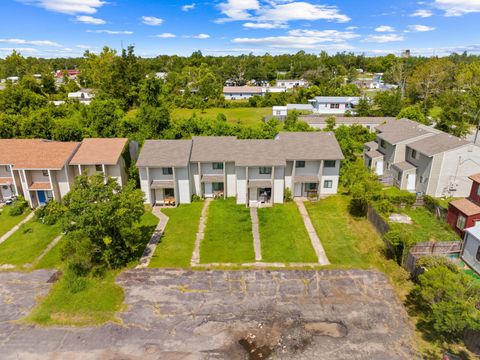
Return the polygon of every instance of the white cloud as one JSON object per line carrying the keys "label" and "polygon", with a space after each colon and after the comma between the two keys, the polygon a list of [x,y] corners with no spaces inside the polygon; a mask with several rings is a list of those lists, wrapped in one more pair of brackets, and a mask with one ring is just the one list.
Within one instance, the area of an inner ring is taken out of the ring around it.
{"label": "white cloud", "polygon": [[420,10],[417,10],[409,16],[416,17],[427,18],[433,16],[433,12],[432,11],[423,9],[418,9]]}
{"label": "white cloud", "polygon": [[243,27],[250,29],[274,29],[285,28],[289,27],[285,24],[279,23],[265,23],[257,22],[259,23],[251,22],[247,22],[243,24]]}
{"label": "white cloud", "polygon": [[63,46],[55,42],[48,40],[28,40],[12,38],[8,38],[10,39],[0,39],[0,43],[6,43],[13,44],[26,45],[43,46],[48,47],[46,46],[55,47],[59,47]]}
{"label": "white cloud", "polygon": [[164,21],[163,19],[151,16],[142,16],[142,23],[146,25],[152,26],[156,26],[161,25]]}
{"label": "white cloud", "polygon": [[433,27],[422,25],[409,25],[408,28],[409,31],[416,32],[426,32],[435,30],[435,28]]}
{"label": "white cloud", "polygon": [[182,11],[186,11],[186,12],[194,9],[196,5],[195,3],[191,3],[193,4],[188,4],[184,5],[181,7]]}
{"label": "white cloud", "polygon": [[98,9],[108,2],[101,0],[16,0],[19,2],[30,4],[43,8],[47,10],[61,13],[70,14],[84,13],[85,14],[92,14],[96,13]]}
{"label": "white cloud", "polygon": [[388,32],[395,32],[395,29],[393,27],[385,25],[383,25],[378,27],[374,30],[377,32],[383,32],[381,33]]}
{"label": "white cloud", "polygon": [[78,22],[95,25],[101,25],[106,24],[106,21],[102,19],[86,15],[82,15],[80,16],[76,16],[75,20]]}
{"label": "white cloud", "polygon": [[444,11],[446,16],[461,16],[469,13],[473,13],[480,12],[480,1],[476,0],[435,0],[434,6]]}
{"label": "white cloud", "polygon": [[346,15],[341,13],[336,6],[330,6],[314,4],[306,1],[278,0],[266,0],[262,1],[256,0],[229,0],[219,5],[220,11],[227,17],[216,20],[217,22],[236,21],[245,21],[262,23],[285,24],[291,21],[301,20],[308,21],[323,20],[341,22],[347,22],[351,19]]}
{"label": "white cloud", "polygon": [[368,37],[364,39],[364,42],[368,42],[383,43],[394,42],[401,41],[405,40],[404,36],[396,34],[384,34],[382,35],[372,35],[366,36]]}
{"label": "white cloud", "polygon": [[356,26],[350,26],[345,29],[351,31],[358,29],[358,27]]}
{"label": "white cloud", "polygon": [[88,45],[81,44],[74,46],[80,49],[86,49],[84,50],[92,48],[92,46]]}
{"label": "white cloud", "polygon": [[103,33],[111,35],[130,35],[134,33],[131,31],[125,31],[107,30],[87,30],[87,32],[94,33]]}
{"label": "white cloud", "polygon": [[233,43],[251,45],[263,45],[271,48],[302,49],[318,49],[345,50],[354,48],[345,41],[360,37],[359,35],[351,31],[323,30],[312,30],[298,29],[289,31],[286,35],[280,36],[273,36],[257,38],[236,38],[232,40]]}
{"label": "white cloud", "polygon": [[162,38],[175,38],[176,36],[175,34],[169,33],[164,33],[156,35],[153,37]]}
{"label": "white cloud", "polygon": [[201,39],[206,39],[210,38],[210,35],[201,33],[202,34],[200,34],[193,36],[192,37],[192,38]]}

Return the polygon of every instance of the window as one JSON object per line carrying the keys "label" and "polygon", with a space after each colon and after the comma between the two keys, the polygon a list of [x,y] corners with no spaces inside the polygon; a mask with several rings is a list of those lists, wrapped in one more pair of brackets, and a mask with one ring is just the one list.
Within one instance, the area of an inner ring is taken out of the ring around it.
{"label": "window", "polygon": [[162,171],[163,175],[172,175],[173,173],[173,168],[169,167],[165,168],[162,168]]}
{"label": "window", "polygon": [[480,196],[480,185],[477,184],[477,186],[476,184],[477,188],[476,192],[477,196]]}
{"label": "window", "polygon": [[224,166],[225,165],[221,162],[216,162],[212,163],[212,166],[214,170],[223,170]]}
{"label": "window", "polygon": [[386,142],[383,140],[380,141],[380,146],[383,148],[385,148]]}
{"label": "window", "polygon": [[324,183],[324,188],[329,189],[333,188],[333,181],[331,180],[325,180]]}
{"label": "window", "polygon": [[6,165],[5,167],[5,171],[8,173],[12,172],[11,171],[10,166]]}
{"label": "window", "polygon": [[164,188],[164,197],[168,198],[169,197],[174,197],[174,189],[170,188],[166,188],[165,190]]}
{"label": "window", "polygon": [[296,161],[296,163],[295,167],[298,168],[305,168],[305,161]]}
{"label": "window", "polygon": [[419,158],[419,156],[416,150],[412,149],[411,152],[411,157],[414,159],[418,160]]}
{"label": "window", "polygon": [[317,189],[317,183],[306,183],[305,185],[306,191],[316,191]]}
{"label": "window", "polygon": [[476,260],[479,261],[480,261],[480,245],[477,250],[476,256]]}
{"label": "window", "polygon": [[270,167],[260,167],[259,170],[259,174],[271,174],[272,172],[272,168]]}
{"label": "window", "polygon": [[48,170],[43,170],[42,173],[44,177],[48,177],[49,175]]}
{"label": "window", "polygon": [[224,189],[224,183],[220,182],[215,182],[213,183],[212,184],[212,190],[215,192],[219,191],[223,191]]}
{"label": "window", "polygon": [[325,160],[324,165],[325,168],[334,168],[336,165],[336,161],[334,160]]}
{"label": "window", "polygon": [[458,229],[463,230],[465,227],[466,221],[466,217],[462,215],[459,215],[457,219],[457,221],[456,225]]}
{"label": "window", "polygon": [[49,201],[53,199],[53,195],[52,191],[46,191],[45,194],[48,202]]}
{"label": "window", "polygon": [[338,109],[340,108],[340,104],[330,104],[330,109]]}
{"label": "window", "polygon": [[96,172],[103,172],[103,168],[102,165],[95,165],[95,168]]}

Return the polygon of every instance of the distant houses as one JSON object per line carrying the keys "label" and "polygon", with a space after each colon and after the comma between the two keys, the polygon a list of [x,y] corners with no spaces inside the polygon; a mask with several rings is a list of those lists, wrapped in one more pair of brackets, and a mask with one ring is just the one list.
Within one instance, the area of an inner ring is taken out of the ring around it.
{"label": "distant houses", "polygon": [[323,116],[312,114],[310,115],[300,115],[299,120],[303,121],[310,125],[310,127],[321,130],[325,129],[329,125],[329,121],[333,119],[334,123],[333,129],[334,129],[341,125],[350,126],[356,125],[360,125],[368,129],[373,132],[379,126],[389,121],[396,120],[392,117],[355,117],[351,116],[347,117],[343,116]]}
{"label": "distant houses", "polygon": [[365,144],[364,157],[365,165],[374,170],[377,174],[401,189],[434,197],[465,197],[469,195],[472,182],[469,174],[480,172],[480,148],[465,140],[407,119],[389,121],[376,127],[377,141]]}
{"label": "distant houses", "polygon": [[272,109],[272,116],[287,116],[289,111],[306,111],[318,115],[336,115],[343,116],[348,112],[353,115],[355,114],[355,108],[358,104],[361,98],[359,97],[346,97],[324,96],[318,96],[308,101],[308,104],[288,104],[285,106],[274,106]]}
{"label": "distant houses", "polygon": [[309,84],[306,80],[300,79],[294,80],[296,79],[291,79],[287,80],[276,80],[276,87],[281,88],[292,89],[301,87],[305,87]]}

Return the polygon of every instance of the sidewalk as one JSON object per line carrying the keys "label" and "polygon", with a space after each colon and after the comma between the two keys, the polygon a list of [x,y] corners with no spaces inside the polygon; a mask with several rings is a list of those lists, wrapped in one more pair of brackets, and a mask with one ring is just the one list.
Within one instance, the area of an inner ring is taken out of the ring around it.
{"label": "sidewalk", "polygon": [[7,240],[11,235],[17,231],[20,227],[22,225],[33,218],[34,216],[34,212],[31,212],[26,218],[16,225],[10,230],[2,236],[0,238],[0,244]]}
{"label": "sidewalk", "polygon": [[169,219],[165,214],[161,212],[159,207],[155,206],[152,210],[152,214],[158,217],[160,220],[156,227],[154,232],[139,262],[139,265],[136,266],[137,269],[149,267],[148,266],[154,253],[158,243],[165,230],[167,223]]}

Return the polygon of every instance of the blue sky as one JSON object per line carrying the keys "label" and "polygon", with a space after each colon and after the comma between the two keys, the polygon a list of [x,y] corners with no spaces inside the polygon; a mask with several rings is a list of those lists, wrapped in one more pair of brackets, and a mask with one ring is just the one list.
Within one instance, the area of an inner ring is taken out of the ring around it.
{"label": "blue sky", "polygon": [[248,53],[263,54],[293,53],[302,50],[313,53],[325,50],[331,53],[338,51],[350,51],[370,55],[392,53],[399,54],[402,49],[409,49],[416,55],[444,55],[454,51],[466,50],[473,53],[480,53],[479,25],[480,19],[480,0],[428,0],[424,1],[354,0],[213,0],[209,1],[189,0],[184,1],[162,0],[1,0],[0,43],[0,57],[5,57],[14,47],[26,56],[58,57],[63,56],[81,56],[86,48],[98,53],[104,45],[119,49],[130,44],[135,45],[137,54],[144,56],[155,56],[161,54],[188,55],[196,50],[215,55]]}

